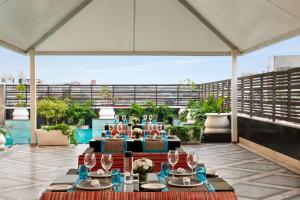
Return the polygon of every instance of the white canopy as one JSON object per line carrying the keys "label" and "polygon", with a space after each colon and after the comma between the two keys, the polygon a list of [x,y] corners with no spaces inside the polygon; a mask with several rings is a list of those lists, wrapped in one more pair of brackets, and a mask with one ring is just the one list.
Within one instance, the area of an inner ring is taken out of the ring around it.
{"label": "white canopy", "polygon": [[0,0],[0,43],[6,47],[25,54],[32,48],[36,49],[36,54],[122,54],[129,55],[133,54],[158,55],[230,55],[231,49],[237,49],[239,53],[247,53],[282,40],[300,34],[300,0],[294,0],[156,0],[25,0]]}
{"label": "white canopy", "polygon": [[30,91],[31,107],[30,111],[31,129],[31,143],[36,143],[35,137],[36,121],[36,75],[35,54],[51,55],[74,54],[83,55],[101,55],[105,54],[118,55],[226,55],[232,55],[231,103],[232,110],[231,115],[232,142],[238,142],[237,125],[237,55],[247,53],[277,42],[300,34],[300,0],[0,0],[0,44],[15,51],[30,54]]}

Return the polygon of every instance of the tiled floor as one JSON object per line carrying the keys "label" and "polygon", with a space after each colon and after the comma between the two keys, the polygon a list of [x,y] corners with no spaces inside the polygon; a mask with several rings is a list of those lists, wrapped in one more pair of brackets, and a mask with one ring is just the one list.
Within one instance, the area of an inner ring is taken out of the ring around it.
{"label": "tiled floor", "polygon": [[[231,144],[203,144],[197,145],[184,146],[185,150],[190,151],[196,151],[201,159],[209,168],[213,168],[216,172],[234,186],[239,199],[243,200],[260,199],[276,200],[285,199],[293,200],[300,199],[300,176],[238,146]],[[7,152],[0,152],[0,200],[13,200],[17,199],[24,200],[30,200],[37,199],[53,179],[59,174],[65,174],[69,168],[76,168],[77,164],[77,156],[84,151],[87,145],[81,145],[66,147],[31,147],[26,144],[21,146],[15,146]]]}

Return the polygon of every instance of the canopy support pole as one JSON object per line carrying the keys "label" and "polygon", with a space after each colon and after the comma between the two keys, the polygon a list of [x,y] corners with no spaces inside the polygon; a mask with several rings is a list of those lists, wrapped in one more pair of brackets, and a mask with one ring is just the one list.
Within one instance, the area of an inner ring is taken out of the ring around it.
{"label": "canopy support pole", "polygon": [[35,54],[35,50],[33,49],[32,48],[29,52],[30,60],[30,143],[31,145],[35,145],[37,143],[36,140],[36,129],[37,123],[36,104],[36,71]]}
{"label": "canopy support pole", "polygon": [[238,107],[237,96],[238,91],[237,84],[237,58],[238,52],[236,49],[232,49],[231,54],[232,58],[231,75],[231,141],[234,143],[238,142],[238,127],[237,108]]}

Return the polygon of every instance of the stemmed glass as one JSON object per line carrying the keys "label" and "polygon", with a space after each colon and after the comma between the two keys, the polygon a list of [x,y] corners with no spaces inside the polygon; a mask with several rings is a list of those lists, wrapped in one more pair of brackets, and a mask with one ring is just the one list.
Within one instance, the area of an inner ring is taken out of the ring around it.
{"label": "stemmed glass", "polygon": [[149,115],[148,117],[151,123],[153,117],[151,116],[153,115]]}
{"label": "stemmed glass", "polygon": [[114,122],[116,125],[119,121],[119,116],[117,115],[115,115],[115,119]]}
{"label": "stemmed glass", "polygon": [[[84,164],[88,167],[89,171],[90,173],[91,171],[91,170],[96,164],[96,157],[94,153],[86,153],[84,159]],[[87,181],[92,181],[92,179],[89,175],[89,179],[88,177]]]}
{"label": "stemmed glass", "polygon": [[187,155],[187,165],[191,168],[192,172],[192,179],[194,177],[194,173],[193,172],[194,172],[194,168],[196,168],[197,164],[198,166],[199,160],[198,155],[194,152],[189,152]]}
{"label": "stemmed glass", "polygon": [[147,126],[148,130],[149,135],[151,135],[152,127],[151,123],[148,123],[148,128]]}
{"label": "stemmed glass", "polygon": [[122,124],[118,124],[117,127],[119,134],[121,134],[122,128]]}
{"label": "stemmed glass", "polygon": [[101,161],[101,165],[102,167],[105,171],[108,176],[108,171],[112,166],[113,163],[112,154],[102,154]]}
{"label": "stemmed glass", "polygon": [[109,124],[110,135],[112,132],[114,127],[113,124]]}
{"label": "stemmed glass", "polygon": [[147,119],[147,115],[143,115],[143,122],[146,123]]}
{"label": "stemmed glass", "polygon": [[122,115],[122,122],[125,123],[126,121],[126,115]]}
{"label": "stemmed glass", "polygon": [[177,163],[179,160],[179,155],[177,150],[169,150],[168,155],[168,161],[172,167],[172,175],[173,173],[172,177],[174,178],[174,167]]}
{"label": "stemmed glass", "polygon": [[157,131],[160,132],[162,131],[162,125],[161,124],[157,124]]}

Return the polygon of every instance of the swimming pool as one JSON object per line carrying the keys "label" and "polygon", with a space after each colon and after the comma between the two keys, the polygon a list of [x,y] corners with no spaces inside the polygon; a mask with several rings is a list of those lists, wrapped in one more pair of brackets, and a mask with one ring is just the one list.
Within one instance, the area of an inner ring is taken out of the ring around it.
{"label": "swimming pool", "polygon": [[[25,127],[21,128],[19,128],[13,127],[10,134],[11,135],[6,138],[6,146],[10,146],[14,144],[29,144],[30,142],[30,129]],[[75,129],[75,133],[77,137],[79,145],[80,144],[88,144],[90,140],[94,137],[99,137],[101,134],[101,130],[87,129]]]}

